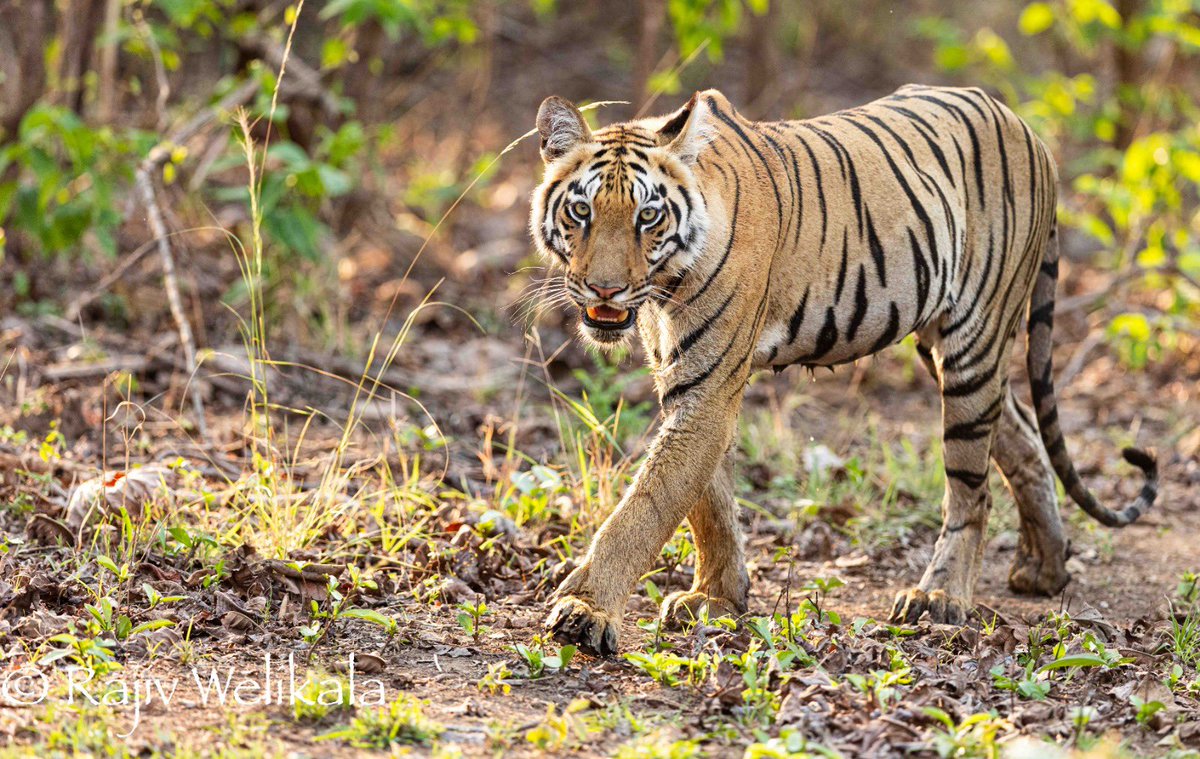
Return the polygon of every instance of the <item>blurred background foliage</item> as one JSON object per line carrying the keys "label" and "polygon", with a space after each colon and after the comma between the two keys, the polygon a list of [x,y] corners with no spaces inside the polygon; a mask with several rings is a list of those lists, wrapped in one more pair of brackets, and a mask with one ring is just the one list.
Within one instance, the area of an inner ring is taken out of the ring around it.
{"label": "blurred background foliage", "polygon": [[[691,89],[720,86],[748,117],[804,117],[866,101],[909,81],[985,86],[1028,118],[1060,159],[1066,254],[1096,273],[1102,297],[1088,301],[1126,365],[1140,367],[1197,338],[1200,314],[1200,0],[1054,0],[1024,4],[937,0],[893,4],[836,0],[629,0],[589,4],[546,0],[311,0],[302,4],[269,0],[0,0],[0,308],[24,314],[68,314],[71,301],[120,265],[125,275],[85,302],[87,319],[121,329],[167,323],[152,256],[133,266],[150,236],[132,182],[138,167],[152,165],[181,262],[185,291],[203,342],[219,342],[245,292],[231,249],[248,230],[245,164],[227,112],[239,104],[258,117],[255,138],[270,140],[262,191],[268,319],[293,341],[325,348],[362,349],[365,337],[354,325],[404,314],[394,303],[416,304],[435,285],[440,298],[466,305],[485,327],[512,321],[504,310],[523,283],[508,275],[533,264],[524,232],[525,200],[541,169],[530,143],[496,161],[506,144],[530,128],[540,98],[555,92],[581,101],[629,100],[590,114],[599,121],[673,109]],[[301,13],[274,123],[265,123],[289,23]],[[420,261],[413,261],[425,240],[468,187],[464,203],[441,227]],[[213,126],[188,130],[208,113]]]}

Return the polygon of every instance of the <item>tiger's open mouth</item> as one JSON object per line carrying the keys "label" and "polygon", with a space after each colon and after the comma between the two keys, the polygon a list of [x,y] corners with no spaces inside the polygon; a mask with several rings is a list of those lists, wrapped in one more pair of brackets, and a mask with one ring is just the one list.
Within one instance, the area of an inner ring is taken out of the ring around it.
{"label": "tiger's open mouth", "polygon": [[590,307],[583,310],[583,319],[586,325],[593,328],[605,330],[618,330],[626,328],[632,323],[636,313],[635,309],[625,310],[606,305]]}

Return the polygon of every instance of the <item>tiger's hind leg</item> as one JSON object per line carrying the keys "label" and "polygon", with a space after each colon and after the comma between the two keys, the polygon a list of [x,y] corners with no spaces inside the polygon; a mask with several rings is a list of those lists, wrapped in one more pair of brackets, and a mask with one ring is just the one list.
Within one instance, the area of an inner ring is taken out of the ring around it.
{"label": "tiger's hind leg", "polygon": [[1066,568],[1067,543],[1058,507],[1054,473],[1039,436],[1032,411],[1017,399],[1010,388],[1005,400],[1004,410],[997,428],[992,454],[1017,506],[1020,519],[1020,531],[1017,551],[1008,579],[1009,588],[1020,593],[1055,595],[1071,580]]}
{"label": "tiger's hind leg", "polygon": [[[1020,521],[1017,551],[1008,579],[1009,588],[1019,593],[1055,595],[1069,582],[1070,576],[1066,569],[1067,543],[1058,507],[1054,473],[1040,438],[1032,410],[1017,398],[1009,386],[992,447],[992,457],[1017,507]],[[926,343],[918,341],[917,350],[923,363],[940,388],[940,376],[931,351]]]}
{"label": "tiger's hind leg", "polygon": [[918,585],[897,595],[890,617],[895,621],[914,623],[927,611],[933,622],[964,624],[972,607],[972,596],[981,565],[987,523],[992,503],[987,484],[993,441],[1007,393],[1007,358],[1012,341],[1010,336],[1000,341],[1000,349],[985,356],[972,356],[970,345],[959,349],[936,347],[933,353],[922,347],[922,355],[932,358],[942,392],[944,456],[946,487],[942,505],[943,522],[931,561]]}

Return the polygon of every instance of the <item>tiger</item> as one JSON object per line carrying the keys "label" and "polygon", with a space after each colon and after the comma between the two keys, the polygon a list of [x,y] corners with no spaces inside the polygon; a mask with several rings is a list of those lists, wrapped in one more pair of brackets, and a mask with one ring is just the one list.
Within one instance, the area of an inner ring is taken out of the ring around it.
{"label": "tiger", "polygon": [[[577,564],[554,592],[545,625],[555,638],[596,656],[615,654],[627,597],[686,518],[698,553],[692,585],[661,600],[661,621],[668,626],[701,616],[747,614],[750,584],[734,492],[735,439],[743,395],[752,374],[767,369],[831,367],[869,357],[913,334],[917,353],[941,392],[944,483],[941,527],[928,565],[917,585],[897,592],[889,617],[896,623],[968,623],[990,511],[989,464],[995,462],[1017,506],[1020,533],[1007,584],[1017,593],[1055,595],[1068,583],[1068,545],[1057,504],[1056,474],[1068,495],[1089,515],[1110,528],[1129,525],[1150,508],[1157,496],[1158,474],[1154,453],[1126,447],[1122,457],[1144,474],[1137,498],[1118,511],[1101,504],[1082,481],[1069,456],[1057,414],[1051,348],[1058,264],[1057,171],[1051,152],[1024,120],[980,89],[908,85],[865,105],[806,120],[755,122],[744,118],[718,89],[699,91],[674,113],[591,129],[578,107],[556,95],[542,101],[535,120],[545,175],[531,197],[530,234],[559,286],[578,310],[581,337],[605,350],[624,345],[638,332],[661,406],[660,425],[635,476]],[[1034,408],[1018,398],[1009,383],[1009,359],[1021,319],[1028,325],[1026,362]]]}

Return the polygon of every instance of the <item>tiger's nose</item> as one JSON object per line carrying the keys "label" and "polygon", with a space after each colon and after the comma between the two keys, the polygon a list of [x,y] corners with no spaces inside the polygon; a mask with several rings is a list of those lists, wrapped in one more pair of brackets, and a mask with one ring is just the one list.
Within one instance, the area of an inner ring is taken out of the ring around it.
{"label": "tiger's nose", "polygon": [[586,285],[601,298],[608,299],[620,292],[626,289],[626,286],[612,287],[601,286],[590,282]]}

